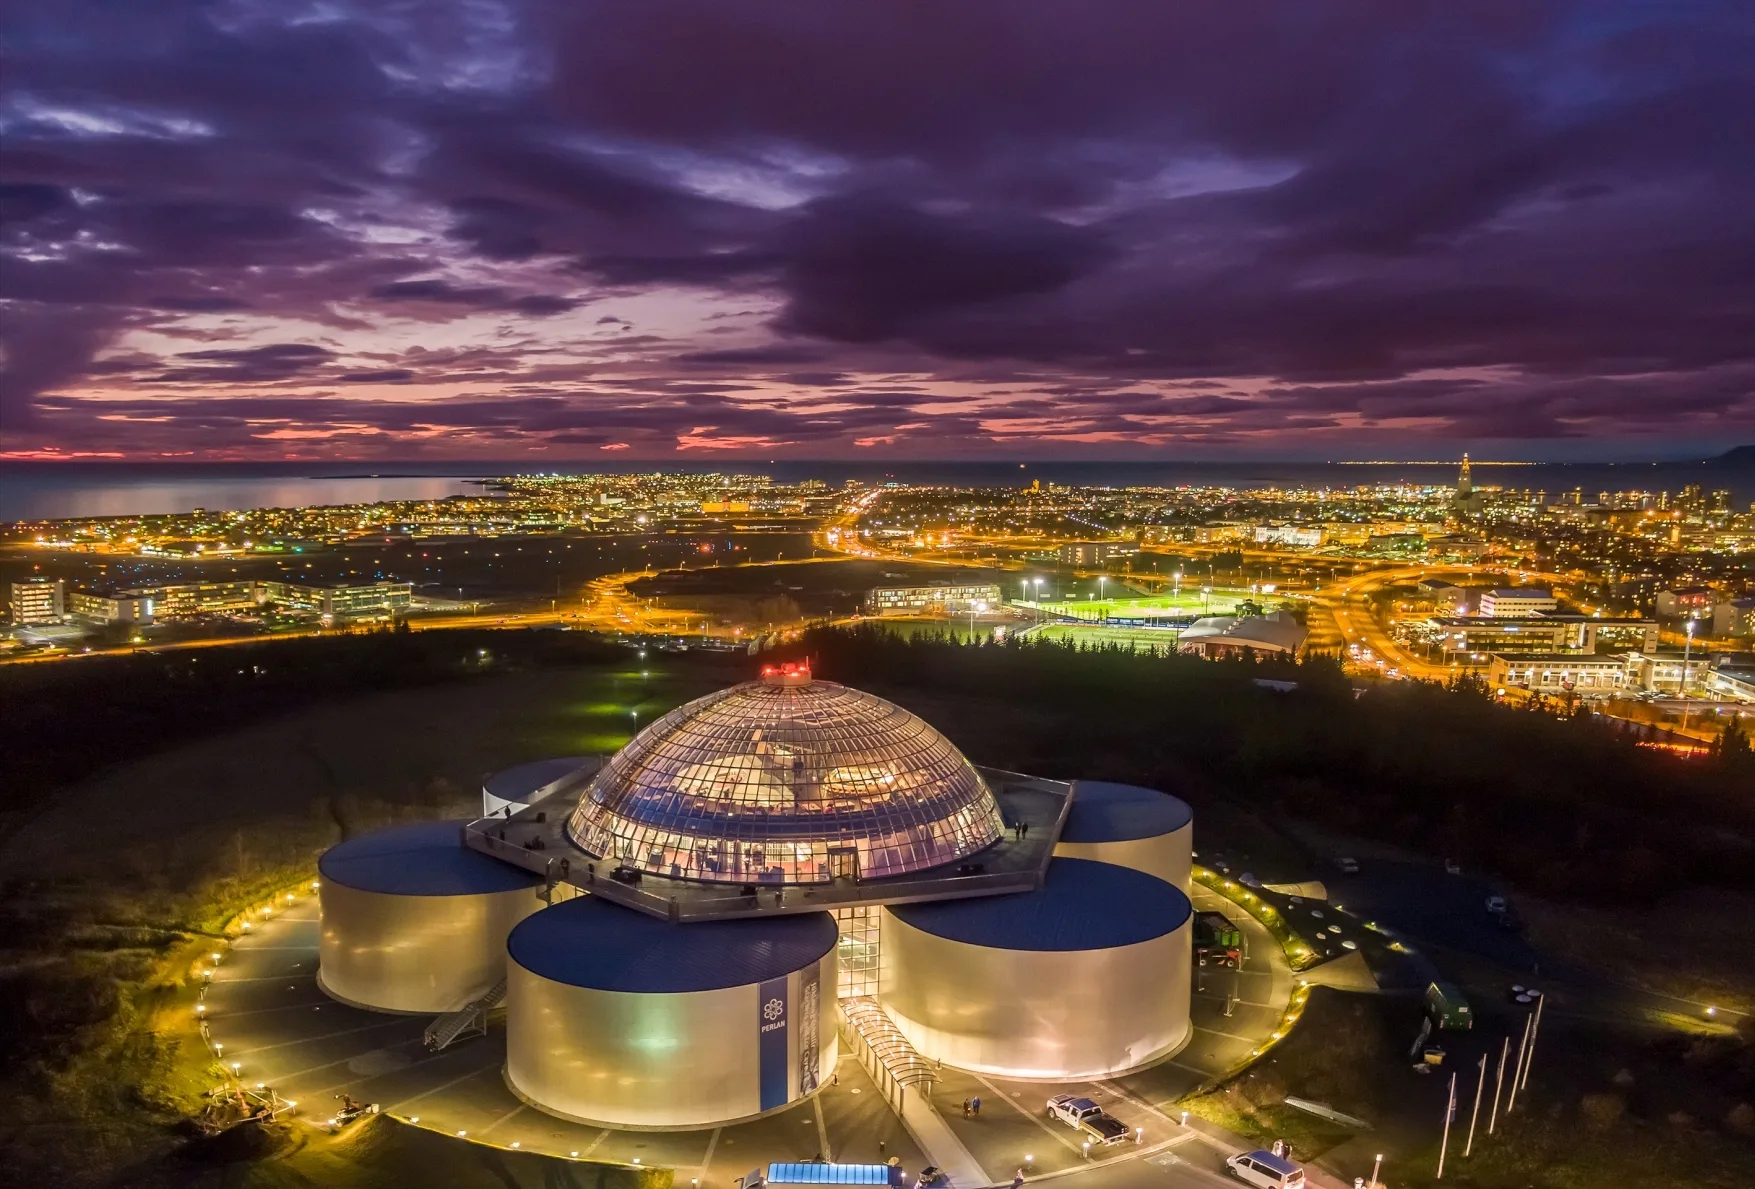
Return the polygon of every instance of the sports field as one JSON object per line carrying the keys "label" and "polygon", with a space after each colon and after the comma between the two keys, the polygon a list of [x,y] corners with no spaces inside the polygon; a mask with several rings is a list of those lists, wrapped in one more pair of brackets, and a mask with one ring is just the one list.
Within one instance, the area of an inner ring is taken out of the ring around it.
{"label": "sports field", "polygon": [[[1096,623],[1106,619],[1165,618],[1185,618],[1189,616],[1230,614],[1238,603],[1252,596],[1245,590],[1216,589],[1207,594],[1195,589],[1172,594],[1095,599],[1082,599],[1042,602],[1039,607],[1048,613]],[[1013,605],[1034,609],[1038,605],[1033,602],[1018,602]]]}
{"label": "sports field", "polygon": [[1029,637],[1076,644],[1099,645],[1117,645],[1137,651],[1153,650],[1166,651],[1174,648],[1180,632],[1169,628],[1114,627],[1085,623],[1048,623],[1026,630]]}

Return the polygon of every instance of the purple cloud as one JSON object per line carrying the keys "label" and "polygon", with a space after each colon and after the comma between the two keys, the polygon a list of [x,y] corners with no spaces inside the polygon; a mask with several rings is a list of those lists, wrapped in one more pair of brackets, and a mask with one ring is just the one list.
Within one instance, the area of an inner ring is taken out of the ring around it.
{"label": "purple cloud", "polygon": [[1468,6],[1348,0],[1313,7],[1144,5],[1108,0],[1067,9],[853,0],[824,7],[721,0],[639,5],[513,0],[419,10],[341,3],[317,23],[267,9],[227,15],[195,0],[70,1],[14,13],[0,114],[0,443],[273,455],[304,439],[372,455],[548,445],[588,455],[609,444],[658,457],[709,439],[761,442],[759,450],[996,453],[1224,448],[1257,452],[1322,443],[1577,438],[1659,445],[1755,430],[1755,26],[1737,0],[1657,7],[1620,0],[1492,0]]}

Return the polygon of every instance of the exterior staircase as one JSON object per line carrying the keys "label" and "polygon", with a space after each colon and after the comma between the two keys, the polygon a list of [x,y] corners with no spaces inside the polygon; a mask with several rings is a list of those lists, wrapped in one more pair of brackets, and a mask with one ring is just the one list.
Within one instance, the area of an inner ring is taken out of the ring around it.
{"label": "exterior staircase", "polygon": [[425,1031],[424,1038],[428,1051],[439,1052],[460,1039],[485,1034],[488,1014],[505,1000],[507,989],[507,979],[503,978],[483,995],[460,1008],[436,1017]]}

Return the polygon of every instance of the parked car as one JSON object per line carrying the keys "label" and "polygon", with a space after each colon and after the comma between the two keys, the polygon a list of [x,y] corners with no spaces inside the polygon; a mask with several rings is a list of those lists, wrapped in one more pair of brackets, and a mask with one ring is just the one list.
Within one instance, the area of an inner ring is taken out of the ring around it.
{"label": "parked car", "polygon": [[1444,868],[1447,873],[1453,875],[1460,875],[1462,871],[1461,864],[1456,860],[1448,857],[1444,859]]}
{"label": "parked car", "polygon": [[1050,1117],[1059,1119],[1069,1126],[1090,1136],[1095,1142],[1107,1145],[1121,1142],[1129,1137],[1130,1131],[1127,1126],[1108,1114],[1092,1100],[1063,1093],[1047,1100],[1047,1112]]}
{"label": "parked car", "polygon": [[1485,903],[1486,910],[1489,914],[1498,915],[1506,912],[1508,907],[1506,898],[1502,895],[1495,894],[1487,897]]}
{"label": "parked car", "polygon": [[1267,1189],[1303,1189],[1306,1180],[1304,1170],[1295,1162],[1266,1150],[1257,1150],[1228,1157],[1226,1164],[1232,1174],[1246,1184]]}
{"label": "parked car", "polygon": [[1356,858],[1344,855],[1336,860],[1337,869],[1343,874],[1351,875],[1359,873],[1360,866]]}

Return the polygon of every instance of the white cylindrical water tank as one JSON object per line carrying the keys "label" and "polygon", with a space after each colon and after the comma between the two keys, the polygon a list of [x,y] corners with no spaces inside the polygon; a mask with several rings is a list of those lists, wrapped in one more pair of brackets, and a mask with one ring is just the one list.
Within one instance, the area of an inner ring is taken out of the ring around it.
{"label": "white cylindrical water tank", "polygon": [[[595,773],[602,761],[599,756],[566,756],[528,762],[494,773],[484,781],[482,792],[482,817],[503,817],[518,813],[535,802],[565,789],[569,785],[579,785]],[[569,803],[557,810],[558,814],[571,813],[574,804]]]}
{"label": "white cylindrical water tank", "polygon": [[436,1014],[460,1008],[492,987],[505,975],[505,939],[516,923],[543,906],[536,892],[543,881],[530,873],[464,847],[461,839],[462,821],[438,821],[388,828],[345,841],[327,851],[319,860],[320,947],[319,986],[333,998],[353,1006],[393,1012]]}
{"label": "white cylindrical water tank", "polygon": [[1081,859],[1056,858],[1048,866],[1044,886],[1031,892],[981,898],[886,906],[882,933],[880,1002],[920,1054],[959,1068],[1010,1077],[1051,1079],[1105,1077],[1150,1064],[1177,1051],[1189,1036],[1192,907],[1185,893],[1162,879],[1124,867]]}
{"label": "white cylindrical water tank", "polygon": [[1105,782],[1081,780],[1072,783],[1072,803],[1055,850],[1056,856],[1089,859],[1127,867],[1157,876],[1185,892],[1189,890],[1193,848],[1192,809],[1179,798],[1150,788]]}
{"label": "white cylindrical water tank", "polygon": [[571,1121],[646,1129],[695,1128],[733,1122],[777,1110],[814,1093],[833,1070],[838,1052],[835,1006],[837,925],[823,912],[687,924],[669,923],[588,895],[555,905],[523,921],[509,937],[506,1084],[526,1103]]}

